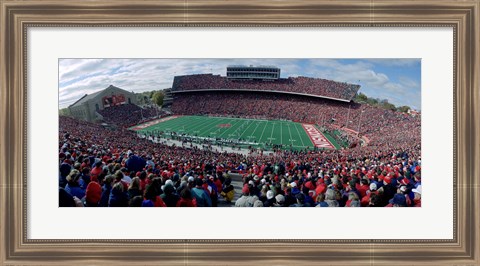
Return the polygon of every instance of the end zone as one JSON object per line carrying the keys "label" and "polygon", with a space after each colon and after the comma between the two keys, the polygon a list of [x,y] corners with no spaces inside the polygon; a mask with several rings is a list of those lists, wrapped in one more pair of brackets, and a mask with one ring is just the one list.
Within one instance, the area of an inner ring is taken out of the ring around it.
{"label": "end zone", "polygon": [[173,116],[165,117],[163,118],[150,121],[147,122],[130,128],[131,130],[135,130],[135,131],[147,128],[154,125],[158,124],[162,122],[168,121],[180,117],[180,116],[175,115]]}
{"label": "end zone", "polygon": [[311,124],[302,124],[302,126],[314,145],[314,146],[318,148],[331,149],[335,149],[334,145],[313,125]]}

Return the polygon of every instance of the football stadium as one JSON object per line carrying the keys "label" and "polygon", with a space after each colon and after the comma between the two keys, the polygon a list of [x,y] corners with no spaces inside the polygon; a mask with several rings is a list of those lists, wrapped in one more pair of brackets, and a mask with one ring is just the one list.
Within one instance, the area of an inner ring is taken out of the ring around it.
{"label": "football stadium", "polygon": [[371,103],[359,97],[360,85],[315,77],[298,76],[282,78],[280,68],[276,66],[255,66],[231,65],[226,68],[226,75],[203,74],[175,75],[170,88],[164,90],[163,106],[154,104],[133,92],[111,85],[102,90],[82,96],[68,107],[68,115],[59,115],[59,203],[61,207],[421,207],[421,114],[417,112],[405,112]]}

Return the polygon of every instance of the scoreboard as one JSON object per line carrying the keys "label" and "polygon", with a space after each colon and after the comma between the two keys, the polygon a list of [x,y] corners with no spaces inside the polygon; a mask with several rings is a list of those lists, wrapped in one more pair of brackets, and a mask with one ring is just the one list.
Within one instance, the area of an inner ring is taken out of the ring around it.
{"label": "scoreboard", "polygon": [[126,100],[124,95],[122,94],[115,95],[111,94],[113,95],[103,97],[102,100],[104,108],[105,107],[115,106],[123,104],[125,104]]}

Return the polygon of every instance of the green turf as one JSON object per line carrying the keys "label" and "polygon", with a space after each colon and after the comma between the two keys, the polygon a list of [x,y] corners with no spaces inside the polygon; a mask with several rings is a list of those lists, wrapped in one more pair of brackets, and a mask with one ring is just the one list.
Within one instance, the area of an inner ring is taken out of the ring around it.
{"label": "green turf", "polygon": [[[332,144],[337,150],[341,148],[342,147],[347,147],[347,144],[343,143],[339,143],[334,137],[327,132],[322,132],[322,133]],[[318,130],[319,128],[320,130],[319,126],[316,126]],[[337,132],[339,131],[336,131],[333,133]],[[338,134],[340,134],[339,132]]]}
{"label": "green turf", "polygon": [[[314,145],[300,123],[276,120],[264,120],[232,118],[197,116],[180,116],[180,117],[159,123],[137,131],[156,135],[160,132],[164,132],[164,136],[167,137],[169,132],[175,132],[180,135],[184,133],[190,136],[241,140],[245,146],[251,145],[255,147],[268,149],[265,143],[278,144],[282,144],[284,149],[292,149],[299,150],[307,148],[313,149]],[[327,137],[335,147],[339,147],[337,143],[331,137]],[[221,125],[230,125],[227,127],[221,127]]]}
{"label": "green turf", "polygon": [[[342,141],[340,138],[341,134],[340,131],[336,130],[335,130],[331,133],[337,136],[336,141],[337,139],[337,143],[343,147],[346,148],[350,145],[345,141]],[[325,136],[330,135],[324,133]],[[333,136],[330,137],[333,138]],[[339,149],[338,147],[337,149]]]}

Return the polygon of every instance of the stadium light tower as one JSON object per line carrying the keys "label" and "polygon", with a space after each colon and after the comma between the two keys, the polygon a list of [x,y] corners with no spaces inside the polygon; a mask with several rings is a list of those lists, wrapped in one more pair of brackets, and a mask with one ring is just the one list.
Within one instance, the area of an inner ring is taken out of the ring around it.
{"label": "stadium light tower", "polygon": [[360,115],[357,131],[358,133],[356,134],[360,134],[361,119],[362,119],[363,114],[365,111],[366,110],[362,110]]}
{"label": "stadium light tower", "polygon": [[345,127],[348,128],[349,117],[350,113],[350,106],[352,105],[349,105],[347,116],[346,123],[345,122]]}

